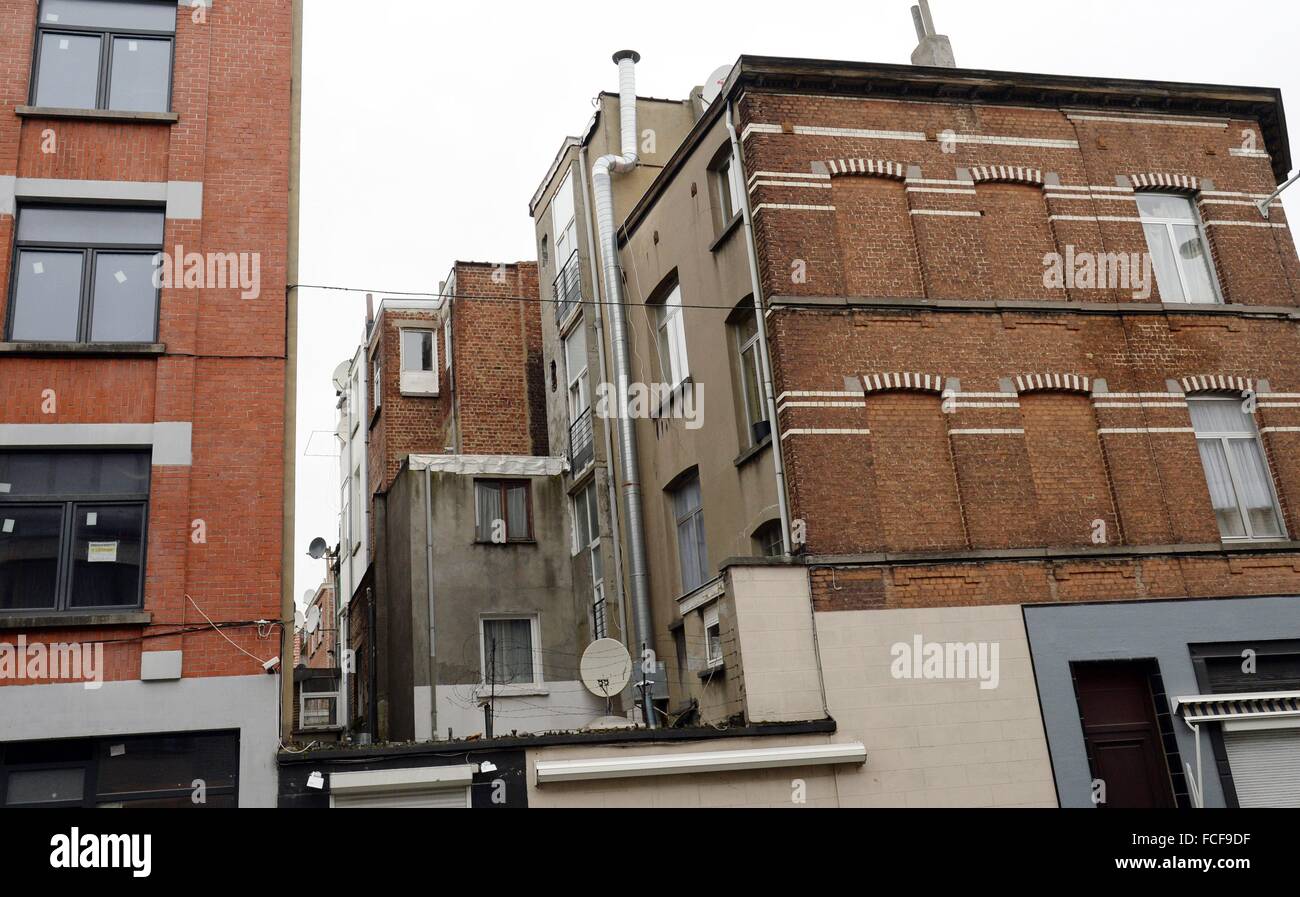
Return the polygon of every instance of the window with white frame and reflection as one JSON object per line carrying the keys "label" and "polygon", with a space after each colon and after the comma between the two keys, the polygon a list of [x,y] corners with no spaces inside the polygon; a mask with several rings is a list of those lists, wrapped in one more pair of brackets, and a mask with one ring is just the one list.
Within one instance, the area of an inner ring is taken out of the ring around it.
{"label": "window with white frame and reflection", "polygon": [[1268,464],[1253,417],[1244,409],[1242,400],[1235,397],[1189,397],[1188,404],[1211,501],[1224,541],[1281,539],[1284,535],[1282,520]]}
{"label": "window with white frame and reflection", "polygon": [[605,593],[598,510],[598,495],[596,483],[594,478],[572,498],[572,510],[574,525],[574,539],[573,552],[576,556],[585,550],[589,552],[588,560],[592,585],[592,621],[593,639],[606,638],[607,630],[605,612]]}
{"label": "window with white frame and reflection", "polygon": [[1208,241],[1192,197],[1165,193],[1139,193],[1136,197],[1143,228],[1152,258],[1152,265],[1163,302],[1208,303],[1222,303]]}

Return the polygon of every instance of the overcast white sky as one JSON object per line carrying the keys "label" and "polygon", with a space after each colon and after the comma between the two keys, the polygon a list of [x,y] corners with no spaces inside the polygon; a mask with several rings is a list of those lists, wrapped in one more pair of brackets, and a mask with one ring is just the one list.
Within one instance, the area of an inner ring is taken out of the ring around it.
{"label": "overcast white sky", "polygon": [[[661,1],[653,5],[576,0],[568,4],[305,0],[301,282],[361,288],[356,294],[306,290],[300,293],[296,595],[320,583],[325,564],[305,556],[314,535],[336,543],[339,506],[337,458],[306,455],[328,446],[335,416],[330,372],[355,351],[364,324],[364,291],[434,291],[455,259],[509,261],[536,257],[527,205],[564,136],[577,133],[592,114],[591,97],[618,86],[611,53],[625,47],[640,51],[639,94],[682,99],[715,68],[748,54],[906,63],[915,44],[909,0],[802,3],[750,0],[746,4]],[[951,38],[959,66],[1047,73],[1281,87],[1293,119],[1300,122],[1300,4],[1293,0],[1091,0],[1085,4],[1020,0],[931,0],[937,29]]]}

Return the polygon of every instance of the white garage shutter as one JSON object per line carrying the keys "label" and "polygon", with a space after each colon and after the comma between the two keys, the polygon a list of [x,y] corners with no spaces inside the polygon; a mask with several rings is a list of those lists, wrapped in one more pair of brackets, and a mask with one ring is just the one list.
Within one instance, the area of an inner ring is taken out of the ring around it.
{"label": "white garage shutter", "polygon": [[333,808],[467,808],[469,804],[468,788],[452,788],[420,791],[357,794],[353,795],[333,795]]}
{"label": "white garage shutter", "polygon": [[1300,808],[1300,729],[1289,728],[1248,731],[1232,731],[1223,733],[1223,737],[1239,801],[1241,807],[1281,807]]}

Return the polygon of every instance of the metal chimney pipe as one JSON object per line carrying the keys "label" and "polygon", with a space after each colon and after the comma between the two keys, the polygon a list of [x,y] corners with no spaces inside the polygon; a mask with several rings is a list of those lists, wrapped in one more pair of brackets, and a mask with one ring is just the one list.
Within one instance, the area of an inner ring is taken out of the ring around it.
{"label": "metal chimney pipe", "polygon": [[[621,136],[621,154],[600,156],[592,166],[592,180],[605,286],[603,305],[608,309],[612,355],[618,400],[617,419],[622,490],[628,537],[628,566],[637,646],[652,646],[654,642],[648,587],[648,578],[635,427],[626,407],[631,376],[626,322],[623,305],[622,275],[618,252],[612,193],[612,174],[629,172],[638,165],[636,114],[635,66],[641,57],[635,51],[622,50],[612,56],[619,69],[619,101]],[[643,689],[643,710],[648,726],[657,726],[649,689]],[[637,657],[637,669],[641,668],[645,657]]]}

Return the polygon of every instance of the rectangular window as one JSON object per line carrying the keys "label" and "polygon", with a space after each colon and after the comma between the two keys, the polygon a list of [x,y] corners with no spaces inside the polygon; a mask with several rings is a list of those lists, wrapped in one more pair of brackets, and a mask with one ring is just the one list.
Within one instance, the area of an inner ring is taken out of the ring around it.
{"label": "rectangular window", "polygon": [[698,475],[694,475],[671,494],[676,524],[683,593],[692,592],[708,579],[708,566],[699,480]]}
{"label": "rectangular window", "polygon": [[98,342],[149,343],[156,339],[159,290],[155,282],[155,257],[162,249],[165,211],[158,209],[132,209],[32,205],[19,208],[9,320],[9,340],[79,343]]}
{"label": "rectangular window", "polygon": [[594,478],[572,500],[575,539],[574,554],[587,550],[593,589],[592,593],[593,615],[593,638],[603,638],[605,634],[603,567],[598,510],[598,496],[596,482]]}
{"label": "rectangular window", "polygon": [[704,611],[706,659],[708,667],[713,668],[723,665],[723,656],[721,644],[719,610],[715,603]]}
{"label": "rectangular window", "polygon": [[757,445],[770,435],[770,428],[762,386],[761,362],[758,332],[754,313],[749,311],[736,327],[736,345],[746,428],[749,446]]}
{"label": "rectangular window", "polygon": [[366,505],[362,483],[361,470],[359,465],[353,469],[351,480],[351,494],[350,498],[352,519],[351,526],[352,541],[351,548],[351,553],[355,555],[361,546],[365,536],[364,523],[364,509]]}
{"label": "rectangular window", "polygon": [[151,466],[148,452],[0,452],[0,611],[74,611],[139,607],[142,600],[147,511]]}
{"label": "rectangular window", "polygon": [[1188,403],[1210,495],[1222,538],[1226,540],[1278,539],[1283,536],[1281,517],[1266,459],[1253,421],[1238,398],[1190,398]]}
{"label": "rectangular window", "polygon": [[728,158],[715,171],[715,181],[721,215],[721,225],[726,226],[742,211],[741,188],[738,169],[732,158]]}
{"label": "rectangular window", "polygon": [[542,678],[540,655],[535,646],[537,620],[534,616],[513,618],[483,618],[481,632],[482,668],[484,672],[484,684],[489,686],[541,684]]}
{"label": "rectangular window", "polygon": [[382,399],[382,364],[380,358],[376,355],[371,359],[372,371],[372,391],[373,409],[377,410],[381,407]]}
{"label": "rectangular window", "polygon": [[576,420],[590,408],[586,331],[581,321],[564,339],[564,348],[568,386],[568,408],[571,422]]}
{"label": "rectangular window", "polygon": [[529,482],[525,480],[475,480],[476,517],[476,542],[494,544],[533,541]]}
{"label": "rectangular window", "polygon": [[31,95],[32,105],[53,108],[96,109],[141,112],[166,112],[170,110],[173,48],[177,19],[176,5],[152,0],[41,0],[37,20],[35,65]]}
{"label": "rectangular window", "polygon": [[1136,197],[1162,300],[1166,302],[1217,303],[1222,301],[1218,288],[1208,244],[1193,200],[1186,196],[1162,193],[1144,193]]}
{"label": "rectangular window", "polygon": [[569,172],[561,183],[552,201],[551,208],[552,226],[555,237],[555,255],[557,264],[563,265],[577,248],[577,233],[572,172]]}
{"label": "rectangular window", "polygon": [[435,331],[427,329],[401,329],[400,335],[401,377],[400,389],[404,394],[433,395],[438,394],[438,379]]}
{"label": "rectangular window", "polygon": [[680,285],[676,285],[664,300],[658,304],[655,310],[656,320],[656,335],[661,371],[663,377],[670,387],[678,387],[689,375],[684,324],[682,313],[682,301]]}

